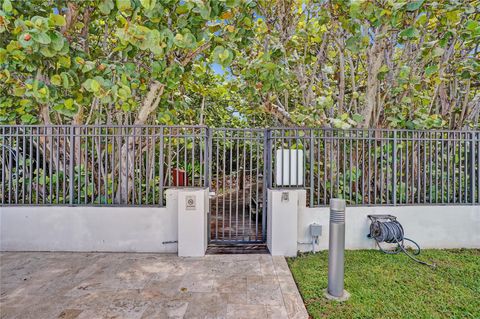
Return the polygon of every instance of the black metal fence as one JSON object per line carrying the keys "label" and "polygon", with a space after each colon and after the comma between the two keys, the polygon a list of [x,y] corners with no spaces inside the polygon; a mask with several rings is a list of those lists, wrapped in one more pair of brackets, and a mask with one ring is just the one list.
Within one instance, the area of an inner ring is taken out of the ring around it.
{"label": "black metal fence", "polygon": [[272,187],[304,187],[307,191],[309,206],[323,206],[329,204],[329,198],[335,197],[344,198],[349,205],[403,205],[426,204],[480,204],[480,132],[464,131],[421,131],[372,129],[366,130],[290,129],[270,129],[269,146],[272,166],[271,173]]}
{"label": "black metal fence", "polygon": [[193,187],[206,186],[208,169],[205,157],[207,150],[207,129],[203,127],[122,126],[0,126],[0,151],[1,160],[0,173],[0,205],[121,205],[164,206],[164,189],[171,187]]}
{"label": "black metal fence", "polygon": [[217,206],[222,208],[229,188],[242,195],[245,191],[250,205],[259,205],[266,188],[301,187],[307,190],[308,203],[310,207],[327,205],[330,197],[343,197],[351,205],[480,204],[480,131],[426,131],[363,129],[343,130],[303,128],[241,129],[222,129],[186,126],[0,126],[0,205],[122,205],[163,206],[165,190],[172,187],[210,187],[217,192]]}

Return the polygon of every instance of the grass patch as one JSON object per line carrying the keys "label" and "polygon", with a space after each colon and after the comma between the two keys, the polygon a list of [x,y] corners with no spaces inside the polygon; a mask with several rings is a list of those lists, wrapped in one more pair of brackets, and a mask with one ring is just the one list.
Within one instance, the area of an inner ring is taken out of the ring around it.
{"label": "grass patch", "polygon": [[391,256],[374,250],[346,251],[345,258],[345,288],[351,295],[350,299],[343,303],[328,301],[322,294],[327,285],[328,261],[328,251],[323,251],[316,254],[305,254],[295,258],[288,259],[288,263],[310,315],[313,318],[480,318],[480,250],[471,249],[467,250],[424,250],[420,256],[422,260],[436,262],[436,269],[415,263],[403,254]]}

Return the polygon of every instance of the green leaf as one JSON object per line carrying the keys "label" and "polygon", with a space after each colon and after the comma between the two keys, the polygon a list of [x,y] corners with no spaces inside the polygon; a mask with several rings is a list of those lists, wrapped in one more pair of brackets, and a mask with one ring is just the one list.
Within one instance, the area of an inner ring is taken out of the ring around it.
{"label": "green leaf", "polygon": [[401,32],[399,34],[400,37],[407,38],[415,38],[419,35],[419,31],[414,27],[410,27],[406,29],[405,29]]}
{"label": "green leaf", "polygon": [[40,53],[46,57],[51,57],[55,56],[56,52],[48,47],[43,47],[40,49]]}
{"label": "green leaf", "polygon": [[476,31],[478,27],[479,29],[480,23],[477,21],[473,20],[469,20],[467,21],[465,26],[467,30],[472,31]]}
{"label": "green leaf", "polygon": [[387,73],[389,70],[388,66],[384,64],[383,64],[379,70],[379,73]]}
{"label": "green leaf", "polygon": [[92,92],[94,93],[99,91],[101,87],[98,81],[94,79],[87,79],[83,84],[83,86],[87,91]]}
{"label": "green leaf", "polygon": [[272,62],[269,62],[265,63],[264,67],[268,70],[270,70],[270,71],[275,69],[276,68],[276,64]]}
{"label": "green leaf", "polygon": [[355,35],[350,37],[346,40],[346,48],[352,52],[356,53],[357,52],[358,52],[362,43],[362,42],[359,36]]}
{"label": "green leaf", "polygon": [[422,5],[424,1],[425,0],[416,0],[418,1],[413,1],[408,3],[406,7],[406,10],[409,11],[415,11],[419,9]]}
{"label": "green leaf", "polygon": [[431,77],[430,76],[438,71],[438,65],[430,65],[432,66],[428,66],[425,70],[425,74],[427,77]]}
{"label": "green leaf", "polygon": [[55,51],[61,51],[65,43],[64,37],[59,34],[55,33],[51,35],[52,47]]}
{"label": "green leaf", "polygon": [[94,69],[95,67],[95,62],[91,61],[86,61],[81,70],[82,70],[83,73],[86,73]]}
{"label": "green leaf", "polygon": [[73,117],[77,112],[77,110],[73,105],[72,109],[66,108],[64,104],[58,104],[54,106],[53,105],[53,110],[63,115],[70,116],[68,117]]}
{"label": "green leaf", "polygon": [[471,77],[471,75],[469,71],[468,70],[464,70],[464,72],[463,70],[460,76],[463,79],[470,79]]}
{"label": "green leaf", "polygon": [[63,67],[65,68],[69,68],[71,65],[71,60],[69,56],[61,56],[59,57],[58,58],[58,64]]}
{"label": "green leaf", "polygon": [[449,11],[445,12],[445,16],[448,20],[450,23],[455,24],[460,21],[461,17],[463,12],[462,12],[458,10],[451,10],[453,11]]}
{"label": "green leaf", "polygon": [[196,40],[193,34],[192,34],[188,32],[184,34],[177,33],[174,38],[173,41],[175,45],[181,48],[194,48],[196,44]]}
{"label": "green leaf", "polygon": [[159,47],[160,38],[160,34],[158,30],[154,29],[155,30],[151,30],[147,31],[145,39],[143,42],[144,42],[145,49],[147,48],[153,51],[157,48],[155,47]]}
{"label": "green leaf", "polygon": [[207,6],[200,2],[196,5],[198,5],[197,9],[194,11],[198,11],[203,19],[208,20],[210,17],[210,13],[211,11],[210,6]]}
{"label": "green leaf", "polygon": [[184,40],[185,46],[191,48],[195,47],[196,41],[196,39],[194,35],[190,33],[186,33],[185,35],[184,33]]}
{"label": "green leaf", "polygon": [[113,0],[102,0],[98,6],[100,10],[101,13],[105,15],[108,15],[114,7],[114,5]]}
{"label": "green leaf", "polygon": [[355,113],[357,114],[353,114],[352,117],[352,118],[355,122],[360,123],[364,120],[364,118],[361,114]]}
{"label": "green leaf", "polygon": [[182,34],[178,33],[177,33],[174,38],[173,40],[175,45],[179,47],[183,47],[184,45],[184,38]]}
{"label": "green leaf", "polygon": [[154,8],[156,4],[156,0],[140,0],[141,5],[146,9],[149,10]]}
{"label": "green leaf", "polygon": [[118,97],[123,100],[127,100],[131,95],[131,91],[129,87],[128,86],[124,86],[120,88],[119,87],[118,93]]}
{"label": "green leaf", "polygon": [[228,8],[229,6],[230,8],[238,6],[240,4],[240,0],[227,0],[225,1]]}
{"label": "green leaf", "polygon": [[50,21],[56,26],[64,26],[66,24],[66,20],[65,19],[62,15],[56,14],[50,14]]}
{"label": "green leaf", "polygon": [[49,30],[49,25],[48,18],[43,17],[39,16],[33,16],[35,17],[31,18],[31,25],[28,26],[32,26],[39,31],[44,32],[48,30]]}
{"label": "green leaf", "polygon": [[398,10],[402,8],[404,5],[405,7],[406,2],[396,1],[391,1],[393,2],[392,7],[394,10]]}
{"label": "green leaf", "polygon": [[66,108],[71,110],[74,109],[74,100],[71,98],[70,98],[66,100],[65,99],[64,104]]}
{"label": "green leaf", "polygon": [[94,79],[92,80],[91,81],[91,85],[90,85],[92,92],[97,92],[99,91],[101,87],[99,83]]}
{"label": "green leaf", "polygon": [[34,116],[30,114],[25,114],[21,116],[21,120],[23,124],[32,124],[36,122],[36,120],[35,116]]}
{"label": "green leaf", "polygon": [[0,48],[0,64],[5,63],[7,56],[7,50],[6,50],[2,48]]}
{"label": "green leaf", "polygon": [[2,7],[3,11],[4,11],[8,13],[12,11],[13,9],[12,5],[10,0],[4,0]]}
{"label": "green leaf", "polygon": [[68,89],[70,85],[70,81],[67,73],[66,72],[62,72],[61,74],[62,82],[62,86],[66,89]]}
{"label": "green leaf", "polygon": [[132,10],[131,4],[130,0],[116,0],[116,5],[118,10],[124,13],[130,14]]}
{"label": "green leaf", "polygon": [[174,35],[172,31],[170,29],[166,28],[161,31],[160,32],[160,41],[166,44],[167,48],[171,48],[174,42]]}
{"label": "green leaf", "polygon": [[189,12],[190,8],[186,5],[179,5],[178,7],[177,5],[175,12],[179,15],[184,14],[188,12]]}
{"label": "green leaf", "polygon": [[62,79],[60,75],[56,74],[52,76],[50,80],[52,84],[56,86],[60,86],[62,83]]}
{"label": "green leaf", "polygon": [[32,38],[37,42],[41,44],[50,44],[51,42],[51,38],[46,33],[42,32],[43,33],[36,33],[32,35]]}
{"label": "green leaf", "polygon": [[214,61],[220,64],[225,67],[229,65],[233,59],[233,53],[229,50],[225,48],[222,46],[216,46],[212,53],[212,57]]}
{"label": "green leaf", "polygon": [[82,65],[86,62],[85,61],[82,57],[77,56],[76,58],[75,56],[75,62],[78,64]]}

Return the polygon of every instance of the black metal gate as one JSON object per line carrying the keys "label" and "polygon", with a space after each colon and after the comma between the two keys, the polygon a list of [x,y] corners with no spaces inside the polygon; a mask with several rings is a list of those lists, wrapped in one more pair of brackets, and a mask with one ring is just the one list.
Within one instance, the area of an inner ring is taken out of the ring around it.
{"label": "black metal gate", "polygon": [[210,186],[210,213],[209,217],[210,231],[210,243],[232,244],[263,243],[266,239],[266,203],[267,177],[268,167],[266,167],[267,155],[265,151],[268,147],[267,131],[262,129],[211,129],[210,134]]}

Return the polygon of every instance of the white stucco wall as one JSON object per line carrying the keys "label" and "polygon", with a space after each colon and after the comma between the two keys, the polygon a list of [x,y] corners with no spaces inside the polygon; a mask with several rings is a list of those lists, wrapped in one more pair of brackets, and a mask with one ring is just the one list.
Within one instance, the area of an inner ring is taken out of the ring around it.
{"label": "white stucco wall", "polygon": [[[390,214],[396,216],[398,221],[404,226],[405,236],[414,240],[423,248],[480,248],[480,206],[409,206],[387,207],[346,207],[346,249],[376,249],[374,240],[367,238],[370,222],[366,215],[373,214]],[[316,248],[318,250],[328,249],[329,208],[306,208],[305,203],[305,196],[299,196],[298,226],[298,242],[312,242],[309,233],[309,225],[314,222],[322,225],[322,235]],[[298,250],[303,251],[311,251],[312,244],[298,244]]]}
{"label": "white stucco wall", "polygon": [[161,208],[149,207],[46,207],[35,206],[15,207],[0,207],[0,251],[100,251],[123,252],[159,252],[164,253],[177,251],[177,243],[162,244],[166,241],[177,241],[178,235],[178,189],[171,189],[166,191],[167,205]]}

